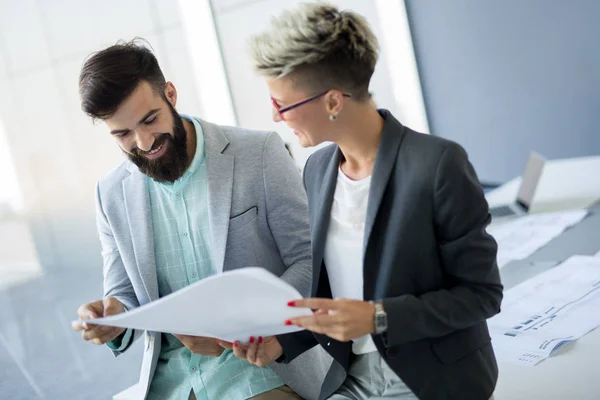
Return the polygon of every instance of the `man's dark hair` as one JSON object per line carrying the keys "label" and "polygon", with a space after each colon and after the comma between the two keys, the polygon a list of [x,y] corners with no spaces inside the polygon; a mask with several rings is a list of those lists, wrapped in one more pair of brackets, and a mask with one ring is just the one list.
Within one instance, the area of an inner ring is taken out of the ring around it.
{"label": "man's dark hair", "polygon": [[149,44],[143,39],[136,38],[129,42],[120,42],[103,50],[93,54],[86,60],[82,68],[79,79],[79,88],[82,110],[94,119],[106,119],[112,116],[123,101],[127,99],[142,81],[147,81],[157,93],[163,94],[166,83],[164,76],[159,66],[157,59],[149,48]]}

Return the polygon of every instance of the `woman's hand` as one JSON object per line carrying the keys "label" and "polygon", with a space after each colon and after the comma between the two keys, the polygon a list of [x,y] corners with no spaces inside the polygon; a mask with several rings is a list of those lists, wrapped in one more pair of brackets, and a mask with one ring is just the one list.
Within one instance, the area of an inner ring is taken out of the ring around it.
{"label": "woman's hand", "polygon": [[318,310],[311,316],[293,318],[285,322],[288,325],[295,325],[313,332],[326,335],[341,342],[346,342],[375,332],[375,308],[373,304],[365,301],[342,299],[330,299],[313,298],[309,299],[303,299],[290,302],[288,306],[297,307],[304,307]]}

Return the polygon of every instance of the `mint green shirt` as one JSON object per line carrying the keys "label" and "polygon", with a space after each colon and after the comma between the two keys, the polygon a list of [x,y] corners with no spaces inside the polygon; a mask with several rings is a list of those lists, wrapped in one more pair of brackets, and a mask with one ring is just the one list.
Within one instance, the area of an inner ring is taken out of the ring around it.
{"label": "mint green shirt", "polygon": [[[154,246],[159,294],[162,297],[216,273],[212,258],[210,230],[208,220],[208,187],[202,128],[196,120],[185,117],[195,125],[197,144],[195,155],[190,166],[184,175],[173,183],[160,183],[148,178],[148,186],[153,224]],[[192,389],[198,400],[236,400],[249,398],[284,385],[280,378],[268,368],[259,368],[234,356],[232,351],[226,349],[220,357],[194,355],[173,335],[161,333],[161,349],[156,370],[150,386],[148,399],[158,399],[187,400]],[[193,304],[188,309],[180,311],[193,318]],[[121,343],[127,344],[131,334],[129,330]]]}

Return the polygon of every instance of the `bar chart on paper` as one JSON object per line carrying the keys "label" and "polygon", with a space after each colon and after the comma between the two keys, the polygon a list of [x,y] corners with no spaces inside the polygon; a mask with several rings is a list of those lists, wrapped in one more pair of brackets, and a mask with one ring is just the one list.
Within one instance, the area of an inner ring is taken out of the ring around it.
{"label": "bar chart on paper", "polygon": [[560,265],[521,284],[506,292],[502,307],[502,312],[488,321],[494,349],[499,360],[533,366],[537,364],[565,345],[583,336],[600,325],[600,258],[584,256],[573,256]]}

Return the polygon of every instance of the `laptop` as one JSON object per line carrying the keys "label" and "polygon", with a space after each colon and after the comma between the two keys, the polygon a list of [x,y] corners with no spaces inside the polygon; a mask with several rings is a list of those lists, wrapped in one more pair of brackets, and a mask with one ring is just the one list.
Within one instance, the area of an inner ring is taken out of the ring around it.
{"label": "laptop", "polygon": [[528,213],[536,190],[540,180],[545,162],[545,159],[540,155],[534,152],[531,152],[528,159],[522,178],[521,184],[517,195],[517,199],[512,203],[495,207],[491,207],[489,211],[493,219],[521,216]]}

